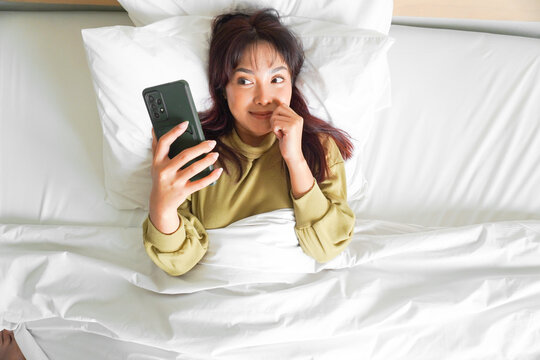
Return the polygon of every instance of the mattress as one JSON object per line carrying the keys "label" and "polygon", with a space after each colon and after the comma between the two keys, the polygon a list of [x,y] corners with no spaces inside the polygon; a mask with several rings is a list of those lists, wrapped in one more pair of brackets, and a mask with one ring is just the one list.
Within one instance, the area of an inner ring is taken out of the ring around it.
{"label": "mattress", "polygon": [[393,25],[389,34],[397,39],[389,54],[392,86],[392,106],[380,112],[367,145],[363,168],[369,185],[368,195],[355,207],[360,217],[434,226],[456,226],[492,221],[540,218],[540,100],[540,39],[478,32]]}
{"label": "mattress", "polygon": [[0,12],[0,105],[1,111],[0,134],[0,219],[1,223],[122,225],[133,226],[142,223],[143,212],[120,212],[104,202],[105,197],[102,155],[102,134],[90,75],[81,38],[80,29],[118,24],[132,25],[125,13],[105,12]]}
{"label": "mattress", "polygon": [[261,359],[269,358],[322,359],[348,358],[393,359],[453,358],[532,359],[540,358],[540,150],[540,39],[527,37],[449,29],[393,25],[389,34],[396,40],[389,53],[392,87],[392,106],[377,113],[361,162],[369,186],[363,197],[350,205],[358,216],[351,245],[338,257],[322,265],[302,254],[294,234],[294,213],[284,209],[247,218],[222,229],[211,230],[209,252],[193,270],[181,277],[170,277],[156,267],[143,251],[141,224],[147,214],[140,210],[119,211],[105,202],[101,128],[80,32],[82,28],[132,24],[125,13],[62,12],[0,12],[0,295],[0,327],[13,329],[27,359],[93,359],[100,358],[147,359]]}

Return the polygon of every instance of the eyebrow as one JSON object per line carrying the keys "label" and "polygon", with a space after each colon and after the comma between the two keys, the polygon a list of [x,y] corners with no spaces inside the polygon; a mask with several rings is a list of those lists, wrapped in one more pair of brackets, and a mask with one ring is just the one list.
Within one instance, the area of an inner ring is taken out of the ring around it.
{"label": "eyebrow", "polygon": [[[252,70],[244,68],[238,68],[234,70],[235,74],[237,72],[243,72],[254,75],[253,74],[255,73]],[[282,70],[286,70],[287,72],[287,68],[284,66],[280,66],[275,68],[270,71],[272,74],[278,72]]]}

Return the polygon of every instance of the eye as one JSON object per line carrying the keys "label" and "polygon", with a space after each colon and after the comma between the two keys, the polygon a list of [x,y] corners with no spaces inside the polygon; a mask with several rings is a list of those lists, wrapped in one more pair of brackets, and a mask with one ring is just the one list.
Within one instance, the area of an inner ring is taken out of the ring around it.
{"label": "eye", "polygon": [[279,76],[272,79],[273,84],[274,83],[281,83],[285,81],[285,79],[283,77]]}
{"label": "eye", "polygon": [[249,80],[245,78],[239,78],[237,81],[238,84],[241,85],[249,85],[253,83]]}

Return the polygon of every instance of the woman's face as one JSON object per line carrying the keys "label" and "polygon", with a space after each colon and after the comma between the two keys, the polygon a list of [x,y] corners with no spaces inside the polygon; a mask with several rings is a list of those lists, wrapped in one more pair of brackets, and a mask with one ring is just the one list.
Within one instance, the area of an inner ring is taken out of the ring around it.
{"label": "woman's face", "polygon": [[278,106],[278,102],[290,104],[292,93],[292,83],[289,68],[277,51],[268,42],[260,42],[253,46],[246,48],[238,65],[234,70],[231,78],[226,86],[226,95],[229,108],[235,119],[235,127],[239,135],[244,142],[253,146],[259,145],[265,135],[271,132],[270,118],[274,109]]}

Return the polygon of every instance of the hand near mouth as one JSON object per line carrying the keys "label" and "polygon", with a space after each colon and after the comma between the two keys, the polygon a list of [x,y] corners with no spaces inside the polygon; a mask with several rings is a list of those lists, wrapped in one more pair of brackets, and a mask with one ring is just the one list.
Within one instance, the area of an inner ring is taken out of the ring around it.
{"label": "hand near mouth", "polygon": [[270,125],[279,142],[280,151],[288,166],[300,163],[305,160],[302,150],[302,142],[303,118],[301,117],[285,103],[283,103],[276,99],[274,101],[277,105],[270,118]]}

